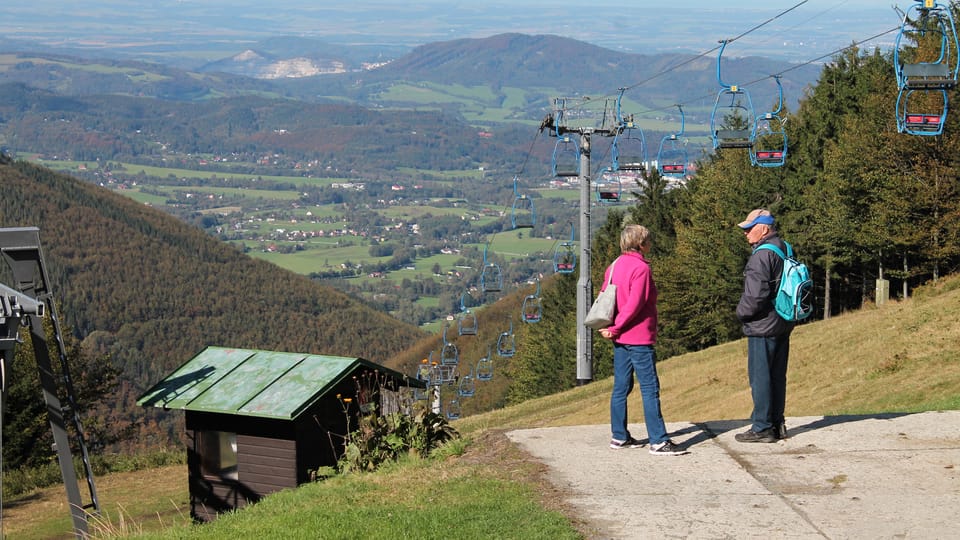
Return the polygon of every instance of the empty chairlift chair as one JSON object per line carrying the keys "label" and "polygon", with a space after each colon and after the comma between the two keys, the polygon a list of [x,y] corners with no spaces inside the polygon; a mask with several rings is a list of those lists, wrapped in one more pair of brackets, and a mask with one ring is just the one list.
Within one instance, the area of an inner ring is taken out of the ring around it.
{"label": "empty chairlift chair", "polygon": [[672,182],[682,182],[686,179],[688,156],[684,138],[685,126],[685,118],[682,107],[678,104],[680,116],[680,131],[664,136],[661,140],[657,155],[657,166],[660,176]]}
{"label": "empty chairlift chair", "polygon": [[542,300],[540,296],[540,282],[537,278],[536,285],[536,290],[534,294],[528,295],[525,298],[522,305],[522,320],[527,323],[538,323],[542,318]]}
{"label": "empty chairlift chair", "polygon": [[442,334],[442,341],[440,365],[447,366],[456,366],[459,362],[459,351],[455,343],[449,342],[446,337],[446,333],[448,328],[448,324],[444,324]]}
{"label": "empty chairlift chair", "polygon": [[717,79],[720,86],[711,115],[710,128],[714,149],[750,149],[753,145],[755,114],[751,98],[747,90],[736,85],[731,85],[724,83],[721,77],[721,58],[728,41],[724,40],[717,58]]}
{"label": "empty chairlift chair", "polygon": [[451,420],[459,419],[461,415],[461,408],[460,401],[455,398],[451,398],[445,405],[444,409],[444,413],[447,418]]}
{"label": "empty chairlift chair", "polygon": [[502,272],[500,266],[491,260],[487,256],[489,244],[484,246],[483,264],[480,276],[480,287],[482,292],[498,292],[502,290]]}
{"label": "empty chairlift chair", "polygon": [[513,330],[513,322],[511,319],[509,330],[501,333],[498,337],[497,346],[497,354],[501,357],[513,357],[516,351],[516,345],[515,336]]}
{"label": "empty chairlift chair", "polygon": [[558,135],[552,157],[552,168],[554,176],[563,178],[578,177],[580,173],[580,150],[579,145],[575,139],[569,134]]}
{"label": "empty chairlift chair", "polygon": [[467,299],[471,297],[465,292],[461,295],[460,302],[460,312],[457,316],[458,333],[462,336],[465,335],[476,335],[478,332],[478,321],[475,313],[471,311],[467,305]]}
{"label": "empty chairlift chair", "polygon": [[647,158],[647,149],[644,135],[642,130],[632,114],[624,115],[622,108],[622,99],[625,88],[621,88],[616,101],[616,112],[617,130],[611,148],[611,155],[613,162],[613,171],[638,174],[645,169]]}
{"label": "empty chairlift chair", "polygon": [[576,265],[575,238],[575,230],[571,224],[571,232],[569,241],[562,242],[557,245],[554,251],[553,262],[554,271],[557,273],[574,273]]}
{"label": "empty chairlift chair", "polygon": [[596,201],[601,204],[608,205],[621,203],[622,193],[622,184],[619,172],[615,171],[611,166],[603,169],[599,172],[595,181],[594,180]]}
{"label": "empty chairlift chair", "polygon": [[473,397],[476,391],[476,380],[471,371],[471,373],[461,376],[458,382],[457,389],[457,393],[459,397]]}
{"label": "empty chairlift chair", "polygon": [[784,127],[785,120],[780,116],[783,103],[783,91],[779,76],[774,76],[778,89],[778,104],[775,110],[756,117],[755,125],[754,142],[750,150],[751,161],[755,166],[766,167],[779,167],[784,165],[788,151],[787,137]]}
{"label": "empty chairlift chair", "polygon": [[479,381],[488,381],[492,380],[494,372],[494,364],[489,349],[487,355],[479,359],[476,366],[476,379]]}
{"label": "empty chairlift chair", "polygon": [[956,87],[960,68],[960,45],[950,5],[942,5],[934,0],[917,0],[905,13],[895,42],[894,63],[899,90],[896,106],[897,127],[899,132],[915,135],[937,135],[942,134],[949,107],[948,91]]}
{"label": "empty chairlift chair", "polygon": [[513,229],[522,228],[531,228],[535,226],[536,220],[536,214],[533,200],[526,195],[519,192],[518,185],[518,177],[514,176],[514,198],[511,213],[511,224]]}

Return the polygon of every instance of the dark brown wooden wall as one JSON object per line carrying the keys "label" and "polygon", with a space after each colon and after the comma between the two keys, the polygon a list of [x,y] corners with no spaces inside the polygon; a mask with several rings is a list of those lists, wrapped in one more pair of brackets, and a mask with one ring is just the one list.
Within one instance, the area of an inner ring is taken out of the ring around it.
{"label": "dark brown wooden wall", "polygon": [[238,480],[260,495],[264,495],[287,488],[297,487],[297,446],[295,441],[238,434],[237,440],[238,454]]}

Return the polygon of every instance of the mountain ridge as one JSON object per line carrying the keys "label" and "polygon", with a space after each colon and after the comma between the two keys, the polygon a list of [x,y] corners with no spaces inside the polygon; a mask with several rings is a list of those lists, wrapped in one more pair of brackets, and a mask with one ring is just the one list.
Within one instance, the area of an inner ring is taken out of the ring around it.
{"label": "mountain ridge", "polygon": [[[0,71],[0,80],[17,81],[63,94],[120,93],[186,100],[255,93],[314,101],[320,96],[343,96],[368,106],[382,100],[383,85],[414,81],[428,81],[483,86],[555,89],[566,94],[615,93],[618,88],[628,87],[644,101],[668,100],[671,104],[685,97],[716,93],[716,60],[711,56],[670,53],[650,55],[617,51],[562,36],[506,33],[482,38],[467,38],[429,43],[392,58],[384,58],[380,50],[328,45],[321,41],[292,37],[278,37],[248,46],[192,72],[165,65],[117,59],[110,61],[50,53],[11,52],[5,70]],[[725,78],[743,85],[781,73],[786,94],[799,96],[803,88],[817,80],[819,65],[798,65],[762,57],[724,58]],[[307,77],[261,79],[250,76],[267,72],[276,75],[276,64],[296,60],[312,66]],[[758,103],[772,101],[776,90],[773,84],[758,87]],[[342,66],[342,72],[321,73],[324,66]],[[92,69],[98,63],[110,66],[110,71]],[[256,53],[256,59],[242,55],[248,50]],[[374,69],[365,69],[365,62],[377,65]],[[644,84],[657,78],[655,85]]]}

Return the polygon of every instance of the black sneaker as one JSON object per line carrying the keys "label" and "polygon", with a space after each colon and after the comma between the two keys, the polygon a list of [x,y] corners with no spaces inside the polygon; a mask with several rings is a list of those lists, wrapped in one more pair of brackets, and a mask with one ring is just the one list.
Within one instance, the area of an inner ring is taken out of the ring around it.
{"label": "black sneaker", "polygon": [[739,442],[750,443],[774,443],[778,440],[776,431],[772,427],[758,432],[754,431],[751,429],[735,435],[735,440]]}
{"label": "black sneaker", "polygon": [[788,438],[788,434],[785,422],[781,422],[778,427],[777,432],[777,437],[782,440]]}
{"label": "black sneaker", "polygon": [[616,439],[611,439],[610,444],[610,449],[619,449],[640,448],[646,445],[644,443],[631,437],[625,441],[620,441]]}
{"label": "black sneaker", "polygon": [[675,444],[672,441],[668,440],[661,443],[651,445],[649,451],[651,455],[681,455],[689,453],[687,450]]}

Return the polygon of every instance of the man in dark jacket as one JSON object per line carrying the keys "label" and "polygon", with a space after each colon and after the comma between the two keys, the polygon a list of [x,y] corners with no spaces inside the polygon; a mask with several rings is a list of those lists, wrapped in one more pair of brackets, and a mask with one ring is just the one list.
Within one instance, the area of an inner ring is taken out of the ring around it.
{"label": "man in dark jacket", "polygon": [[789,339],[794,323],[786,321],[777,314],[773,306],[783,268],[783,260],[774,252],[766,249],[757,250],[758,245],[770,243],[786,253],[786,248],[776,231],[774,218],[768,210],[754,209],[738,226],[743,229],[747,240],[754,249],[746,264],[744,271],[744,289],[736,309],[736,313],[748,342],[748,372],[753,404],[750,429],[735,436],[738,442],[761,442],[772,443],[787,436],[784,418]]}

